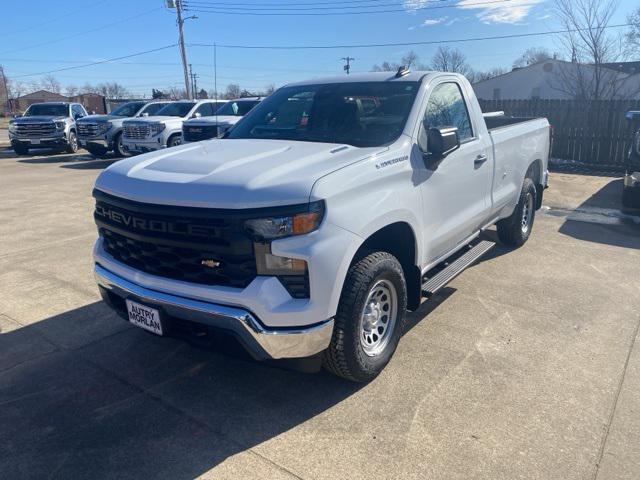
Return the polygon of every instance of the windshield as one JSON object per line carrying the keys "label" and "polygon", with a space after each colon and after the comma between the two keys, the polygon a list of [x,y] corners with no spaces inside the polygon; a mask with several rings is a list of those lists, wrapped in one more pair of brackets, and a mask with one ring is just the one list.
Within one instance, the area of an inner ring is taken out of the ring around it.
{"label": "windshield", "polygon": [[27,110],[24,114],[24,116],[69,116],[69,106],[60,104],[32,104]]}
{"label": "windshield", "polygon": [[158,111],[155,115],[162,116],[175,116],[182,117],[186,116],[196,103],[194,102],[175,102],[167,105]]}
{"label": "windshield", "polygon": [[237,124],[229,133],[227,138],[238,139],[277,139],[333,143],[343,143],[359,147],[378,146],[390,143],[398,138],[403,130],[419,87],[419,82],[371,82],[294,86],[280,89],[263,101]]}
{"label": "windshield", "polygon": [[130,102],[122,105],[117,108],[110,113],[110,115],[114,116],[127,117],[131,117],[135,115],[145,104],[144,102]]}
{"label": "windshield", "polygon": [[253,101],[230,101],[225,104],[217,110],[216,114],[220,115],[237,116],[243,116],[247,114],[250,110],[260,102],[257,100]]}

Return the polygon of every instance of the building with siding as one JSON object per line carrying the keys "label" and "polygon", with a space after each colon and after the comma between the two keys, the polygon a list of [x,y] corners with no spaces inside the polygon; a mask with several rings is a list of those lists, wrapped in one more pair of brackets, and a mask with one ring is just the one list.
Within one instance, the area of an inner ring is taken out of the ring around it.
{"label": "building with siding", "polygon": [[60,94],[44,90],[40,90],[19,97],[13,100],[13,106],[15,111],[24,112],[32,103],[53,102],[73,102],[82,104],[89,113],[94,113],[101,114],[106,113],[106,100],[104,96],[92,93],[86,93],[77,95],[70,97]]}
{"label": "building with siding", "polygon": [[[479,99],[488,100],[516,99],[520,100],[535,99],[580,99],[582,91],[592,91],[596,76],[596,69],[591,65],[580,64],[554,59],[551,59],[522,68],[515,68],[510,72],[473,84],[474,89]],[[640,99],[640,72],[636,69],[638,62],[626,62],[633,65],[623,63],[611,64],[606,68],[600,68],[603,86],[601,90],[605,99]]]}

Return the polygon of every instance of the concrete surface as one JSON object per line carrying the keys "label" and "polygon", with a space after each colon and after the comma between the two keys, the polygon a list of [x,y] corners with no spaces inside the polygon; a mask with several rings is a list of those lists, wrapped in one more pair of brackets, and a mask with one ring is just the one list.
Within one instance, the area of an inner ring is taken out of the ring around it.
{"label": "concrete surface", "polygon": [[640,479],[640,354],[637,340],[640,317],[640,230],[635,212],[619,212],[620,179],[553,175],[530,241],[516,252],[498,246],[489,257],[462,274],[435,298],[410,315],[411,324],[388,368],[370,385],[352,385],[324,373],[306,374],[251,362],[238,354],[196,348],[180,340],[152,336],[122,321],[101,304],[91,275],[91,247],[96,235],[91,216],[93,179],[109,162],[68,155],[15,158],[8,153],[0,154],[0,478],[96,478],[327,479],[331,478],[370,479]]}

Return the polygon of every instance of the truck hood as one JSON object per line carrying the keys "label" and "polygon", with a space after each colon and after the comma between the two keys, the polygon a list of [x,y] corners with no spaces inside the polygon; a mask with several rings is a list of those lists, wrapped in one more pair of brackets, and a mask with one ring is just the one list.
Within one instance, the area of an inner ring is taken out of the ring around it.
{"label": "truck hood", "polygon": [[237,116],[227,116],[222,115],[218,116],[209,116],[196,118],[185,121],[185,125],[203,125],[207,126],[212,125],[234,125],[243,117]]}
{"label": "truck hood", "polygon": [[51,121],[63,121],[67,119],[67,116],[47,116],[44,115],[40,116],[19,117],[12,120],[12,123],[37,123]]}
{"label": "truck hood", "polygon": [[184,117],[172,116],[147,116],[149,117],[144,117],[133,119],[127,120],[127,122],[146,123],[163,123],[167,125],[174,125],[181,126],[182,122],[184,121]]}
{"label": "truck hood", "polygon": [[334,171],[388,149],[388,147],[359,148],[347,145],[277,140],[215,139],[142,155],[117,162],[105,170],[96,180],[96,188],[107,193],[133,200],[148,203],[181,206],[240,209],[303,203],[307,202],[313,186],[318,179]]}
{"label": "truck hood", "polygon": [[102,122],[118,120],[124,120],[126,117],[115,116],[111,115],[90,115],[82,118],[77,121],[80,122]]}

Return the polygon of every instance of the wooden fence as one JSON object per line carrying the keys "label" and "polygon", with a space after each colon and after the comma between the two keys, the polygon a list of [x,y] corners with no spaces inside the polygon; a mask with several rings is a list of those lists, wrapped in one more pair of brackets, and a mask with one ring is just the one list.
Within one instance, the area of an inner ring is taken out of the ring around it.
{"label": "wooden fence", "polygon": [[479,100],[483,111],[503,111],[508,115],[516,116],[547,117],[554,130],[553,158],[577,162],[589,168],[598,167],[621,169],[633,138],[633,129],[624,116],[628,110],[640,110],[640,100],[626,101],[601,101],[593,102],[570,100]]}

